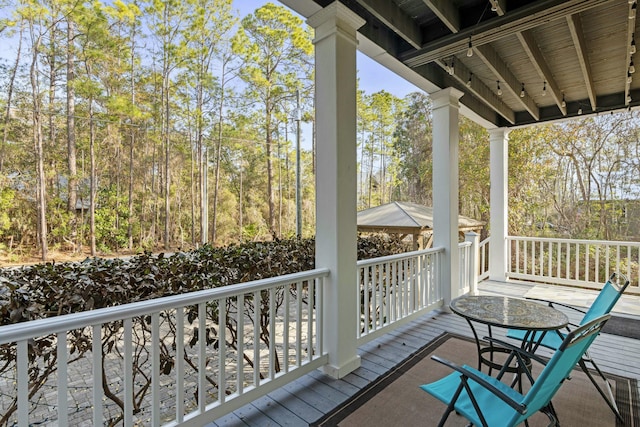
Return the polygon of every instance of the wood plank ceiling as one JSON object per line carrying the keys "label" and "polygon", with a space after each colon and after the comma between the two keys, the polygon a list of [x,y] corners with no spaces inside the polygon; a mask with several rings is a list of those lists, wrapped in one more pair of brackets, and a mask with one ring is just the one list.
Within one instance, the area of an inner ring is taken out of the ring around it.
{"label": "wood plank ceiling", "polygon": [[[519,126],[586,114],[626,109],[640,105],[640,73],[634,74],[634,65],[637,0],[339,0],[345,5],[365,19],[367,23],[358,31],[411,69],[441,88],[452,86],[464,92],[461,102],[485,119],[497,126]],[[334,0],[313,0],[323,8]],[[636,61],[640,68],[640,56]]]}

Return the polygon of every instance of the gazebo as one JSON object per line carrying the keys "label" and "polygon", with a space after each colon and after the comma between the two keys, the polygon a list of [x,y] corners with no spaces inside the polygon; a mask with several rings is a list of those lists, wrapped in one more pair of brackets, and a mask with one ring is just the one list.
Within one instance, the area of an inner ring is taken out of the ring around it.
{"label": "gazebo", "polygon": [[[386,204],[359,211],[357,215],[358,232],[397,234],[403,238],[407,236],[412,236],[414,250],[429,248],[433,240],[433,207],[409,202],[396,202]],[[464,216],[458,215],[458,230],[460,235],[471,231],[479,233],[486,223]]]}

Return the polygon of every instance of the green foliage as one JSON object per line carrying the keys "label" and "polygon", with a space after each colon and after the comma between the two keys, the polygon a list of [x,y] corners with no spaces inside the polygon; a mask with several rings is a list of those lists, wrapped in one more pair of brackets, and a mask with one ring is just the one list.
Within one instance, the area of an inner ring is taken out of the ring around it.
{"label": "green foliage", "polygon": [[[219,248],[206,245],[196,250],[168,255],[161,254],[154,256],[147,252],[128,258],[105,259],[101,258],[88,258],[82,262],[64,263],[47,263],[13,269],[5,269],[0,272],[0,325],[3,325],[116,305],[272,277],[313,269],[315,264],[315,239],[292,239],[269,242],[252,242]],[[396,238],[390,238],[383,234],[358,238],[358,260],[384,256],[405,251],[407,247]]]}
{"label": "green foliage", "polygon": [[4,187],[0,189],[0,237],[2,237],[4,232],[10,229],[11,223],[11,219],[9,216],[10,209],[13,207],[13,203],[15,195],[15,190],[10,188]]}
{"label": "green foliage", "polygon": [[101,250],[106,251],[114,249],[126,247],[127,243],[127,236],[126,221],[128,217],[126,199],[124,195],[118,193],[114,185],[107,188],[101,188],[98,194],[97,207],[95,213],[96,235],[96,239],[100,242]]}

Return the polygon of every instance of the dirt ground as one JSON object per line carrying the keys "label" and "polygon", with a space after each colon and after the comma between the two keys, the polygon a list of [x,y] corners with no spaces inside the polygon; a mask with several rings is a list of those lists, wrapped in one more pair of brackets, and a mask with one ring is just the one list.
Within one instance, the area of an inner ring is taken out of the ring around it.
{"label": "dirt ground", "polygon": [[[11,267],[38,264],[42,262],[40,253],[21,254],[13,253],[9,253],[5,251],[0,251],[0,267]],[[91,256],[89,248],[80,252],[64,251],[53,249],[48,251],[47,262],[66,262],[81,261]],[[113,258],[136,255],[140,252],[126,251],[127,250],[114,253],[104,253],[98,252],[95,256],[99,258]]]}

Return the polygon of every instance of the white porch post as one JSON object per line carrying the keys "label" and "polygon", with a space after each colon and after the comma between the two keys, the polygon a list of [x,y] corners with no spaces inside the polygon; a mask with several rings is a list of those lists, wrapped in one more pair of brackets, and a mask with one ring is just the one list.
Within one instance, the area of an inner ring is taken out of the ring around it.
{"label": "white porch post", "polygon": [[444,307],[447,308],[452,298],[458,296],[459,282],[458,219],[458,185],[459,167],[458,163],[459,145],[459,99],[464,93],[454,88],[447,88],[430,94],[433,104],[433,218],[434,225],[433,240],[433,247],[441,247],[445,249],[440,275],[443,286]]}
{"label": "white porch post", "polygon": [[478,295],[478,276],[480,259],[479,255],[479,251],[480,235],[472,231],[465,233],[465,241],[471,243],[470,253],[469,268],[469,277],[471,281],[469,285],[470,290],[470,294],[474,295]]}
{"label": "white porch post", "polygon": [[316,112],[317,134],[316,211],[316,267],[328,267],[331,272],[327,280],[324,307],[324,343],[329,355],[329,364],[322,369],[334,378],[341,378],[361,365],[356,345],[357,319],[357,201],[356,113],[356,30],[366,22],[339,2],[335,2],[308,18],[308,22],[315,30]]}
{"label": "white porch post", "polygon": [[489,279],[496,281],[506,281],[507,263],[507,244],[506,240],[508,229],[508,129],[504,128],[489,130],[490,136],[490,232]]}

